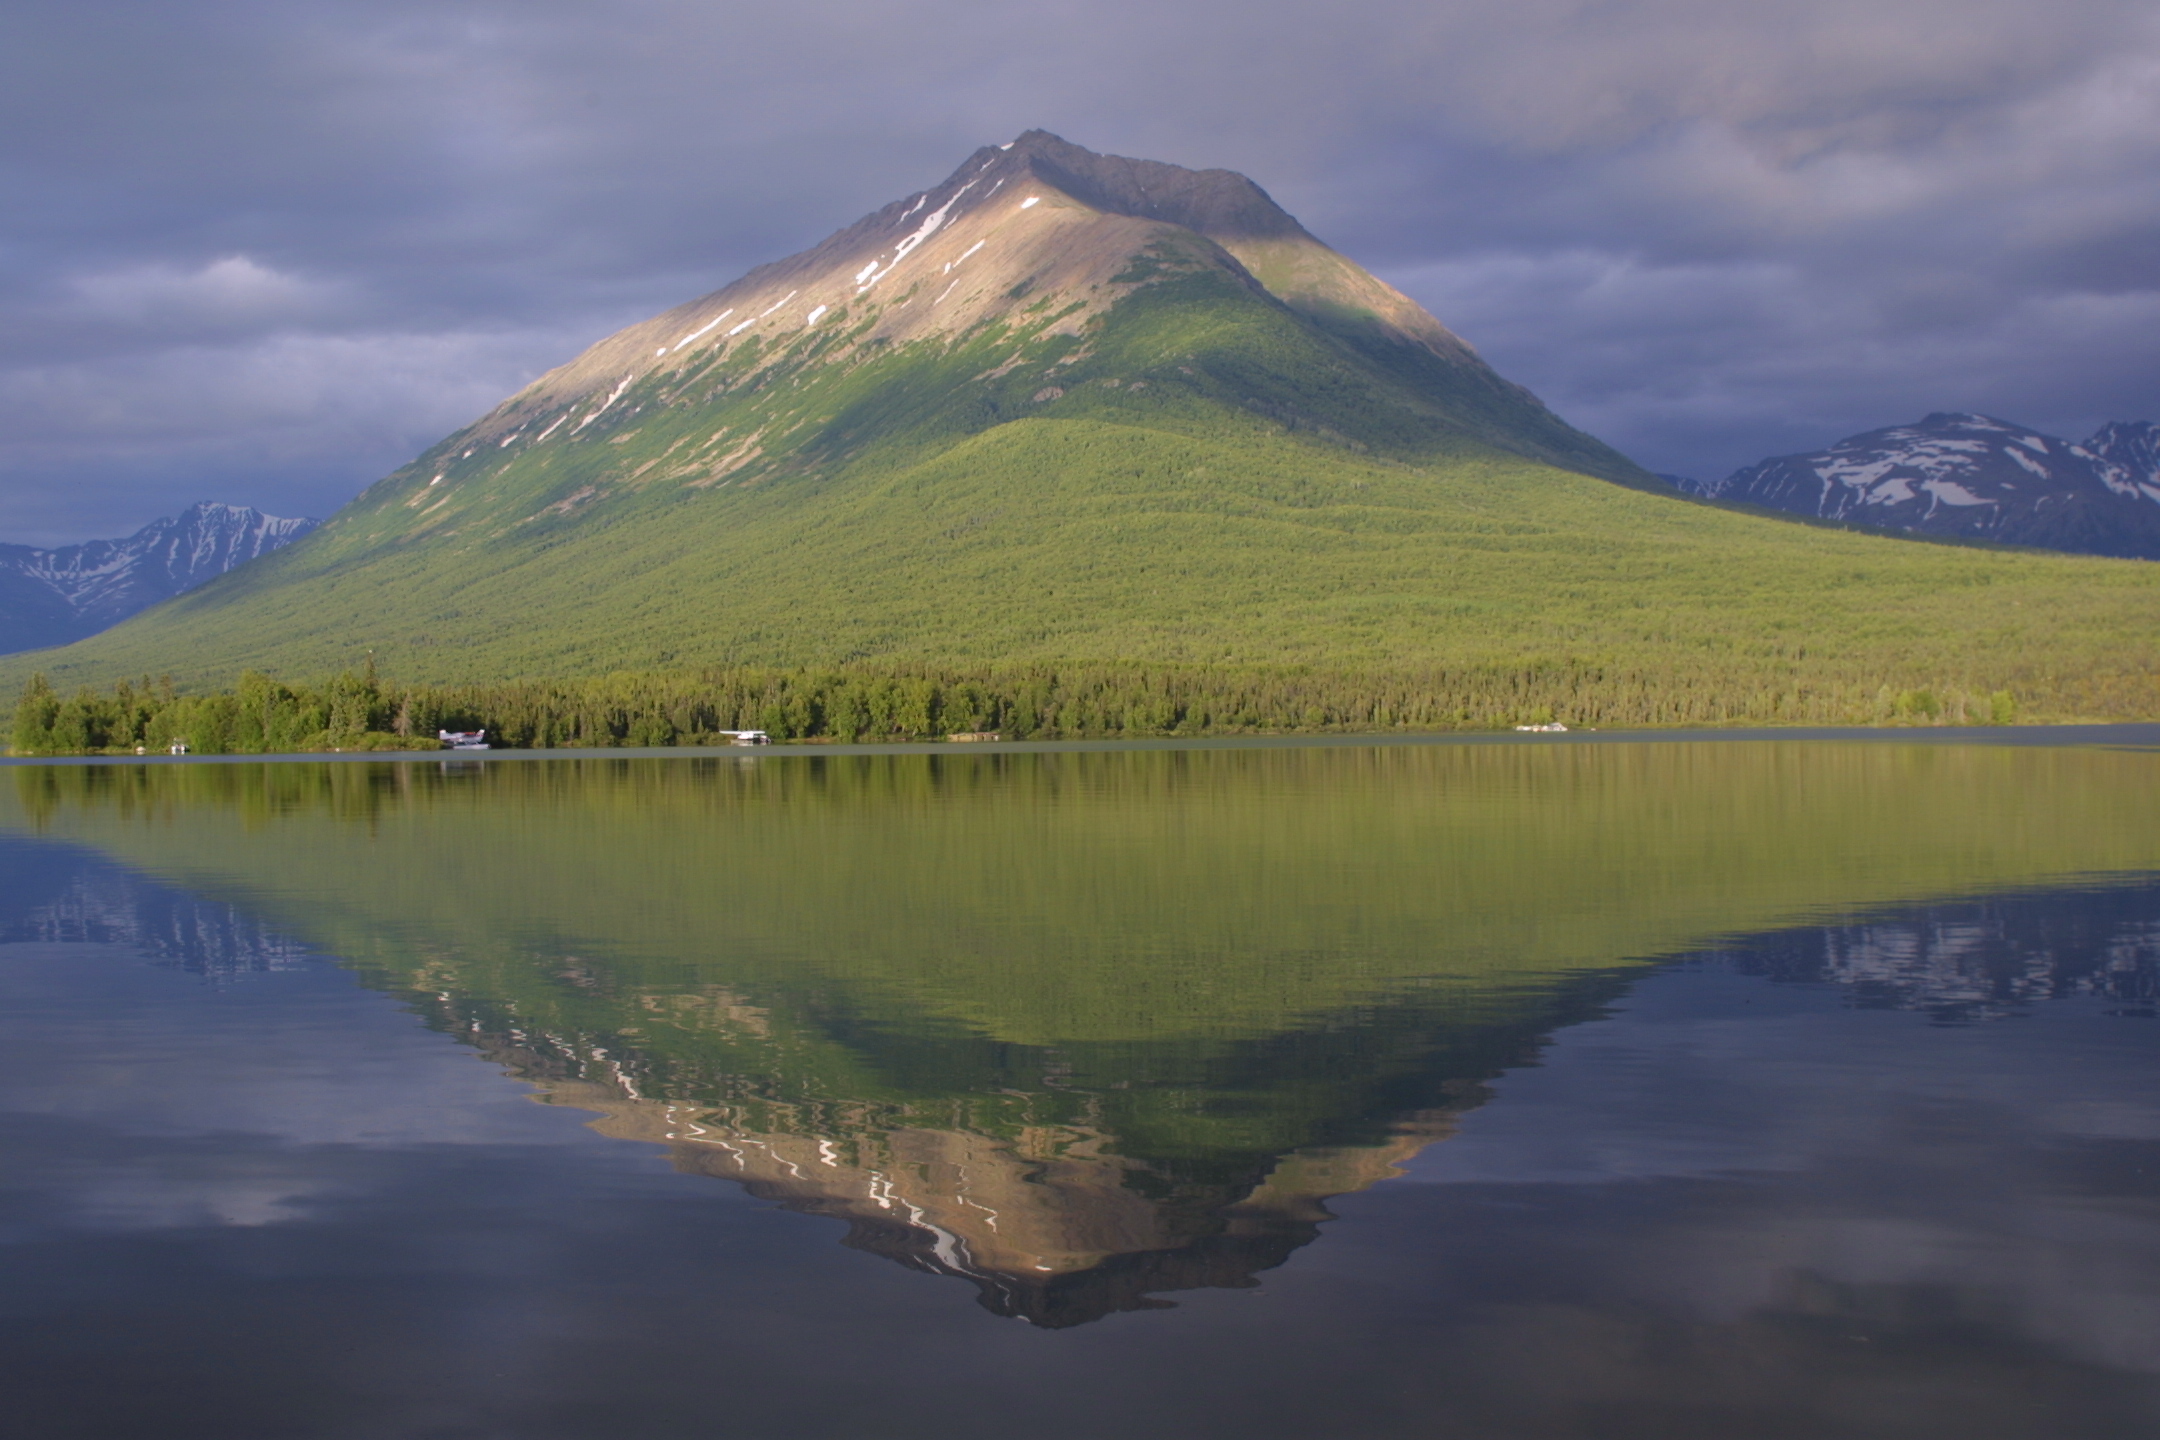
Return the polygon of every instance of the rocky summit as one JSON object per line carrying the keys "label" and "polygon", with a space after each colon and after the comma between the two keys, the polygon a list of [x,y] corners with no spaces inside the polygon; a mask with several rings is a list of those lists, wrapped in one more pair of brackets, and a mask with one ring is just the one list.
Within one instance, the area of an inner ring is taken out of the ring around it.
{"label": "rocky summit", "polygon": [[177,517],[161,518],[128,537],[47,549],[17,545],[0,545],[0,654],[59,645],[97,633],[145,609],[296,540],[321,523],[312,519],[271,517],[251,508],[203,502],[191,506]]}
{"label": "rocky summit", "polygon": [[[928,342],[942,346],[994,332],[1000,363],[970,380],[1001,418],[1012,403],[1049,415],[1096,350],[1089,337],[1123,301],[1172,279],[1206,277],[1288,310],[1410,373],[1412,392],[1394,398],[1439,428],[1538,459],[1630,481],[1643,477],[1627,460],[1554,418],[1529,392],[1504,380],[1416,303],[1317,240],[1246,176],[1098,154],[1039,130],[979,151],[941,184],[892,203],[799,255],[755,269],[736,283],[614,335],[534,384],[460,437],[480,446],[457,462],[572,443],[596,426],[619,427],[657,405],[679,406],[732,359],[744,368],[724,373],[733,391],[798,374],[803,363],[845,367]],[[838,423],[813,449],[826,456],[864,433],[844,414],[819,421],[778,409],[669,455],[671,477],[705,486],[771,472],[805,451],[798,431]],[[1238,402],[1329,434],[1325,418],[1279,398],[1244,396]],[[440,484],[458,484],[476,468],[460,463],[441,468]]]}
{"label": "rocky summit", "polygon": [[1978,414],[1936,413],[1919,422],[1855,435],[1819,452],[1768,459],[1712,484],[1672,481],[1695,494],[1822,518],[1938,536],[1976,539],[2101,555],[2160,559],[2160,428],[2148,422],[2109,424],[2081,444]]}

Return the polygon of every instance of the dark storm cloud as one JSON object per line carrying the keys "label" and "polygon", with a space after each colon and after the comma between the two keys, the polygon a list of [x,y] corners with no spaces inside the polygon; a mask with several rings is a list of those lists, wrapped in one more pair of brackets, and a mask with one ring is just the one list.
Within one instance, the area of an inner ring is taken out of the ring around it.
{"label": "dark storm cloud", "polygon": [[589,340],[786,252],[944,173],[973,147],[1039,124],[1096,148],[1249,172],[1330,242],[1397,281],[1563,413],[1655,467],[1704,474],[1936,409],[1982,409],[2071,433],[2107,418],[2160,418],[2160,30],[2146,5],[2118,0],[1837,0],[1734,6],[1723,0],[1476,0],[1472,3],[831,3],[776,7],[677,0],[132,4],[18,0],[0,29],[0,536],[33,540],[117,533],[199,497],[319,514]]}

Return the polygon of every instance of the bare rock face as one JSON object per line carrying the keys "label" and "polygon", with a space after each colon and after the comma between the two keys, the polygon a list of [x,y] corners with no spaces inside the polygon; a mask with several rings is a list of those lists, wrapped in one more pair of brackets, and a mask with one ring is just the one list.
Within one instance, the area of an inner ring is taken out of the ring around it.
{"label": "bare rock face", "polygon": [[312,519],[271,517],[253,509],[205,502],[194,505],[176,517],[158,520],[127,538],[48,549],[0,544],[0,654],[66,644],[97,632],[300,538],[320,524]]}
{"label": "bare rock face", "polygon": [[1695,494],[1822,518],[1921,533],[2120,557],[2160,558],[2160,428],[2146,422],[2108,424],[2081,445],[1979,414],[1936,413],[1917,423],[1852,436],[1822,451],[1769,459],[1714,483],[1673,482]]}

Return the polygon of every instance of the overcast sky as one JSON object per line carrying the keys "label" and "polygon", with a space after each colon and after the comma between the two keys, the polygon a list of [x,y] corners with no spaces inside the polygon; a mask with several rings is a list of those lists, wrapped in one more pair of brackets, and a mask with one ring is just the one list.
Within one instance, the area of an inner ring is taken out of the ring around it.
{"label": "overcast sky", "polygon": [[1983,411],[2079,438],[2105,419],[2160,419],[2160,12],[2147,0],[1243,0],[793,0],[785,5],[734,0],[9,0],[0,24],[0,539],[47,543],[123,533],[201,497],[318,516],[597,337],[725,282],[947,174],[971,149],[1040,125],[1095,149],[1249,173],[1328,242],[1401,286],[1562,414],[1655,469],[1705,476],[1940,409]]}

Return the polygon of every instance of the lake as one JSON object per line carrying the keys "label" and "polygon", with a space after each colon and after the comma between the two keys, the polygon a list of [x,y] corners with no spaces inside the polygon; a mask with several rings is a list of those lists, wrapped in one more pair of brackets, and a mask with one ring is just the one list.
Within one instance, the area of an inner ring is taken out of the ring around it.
{"label": "lake", "polygon": [[1418,1437],[1422,1440],[2072,1440],[2160,1431],[2160,747],[1940,742],[1919,739],[1039,747],[217,763],[15,764],[0,775],[0,1367],[10,1434],[28,1440],[481,1437]]}

